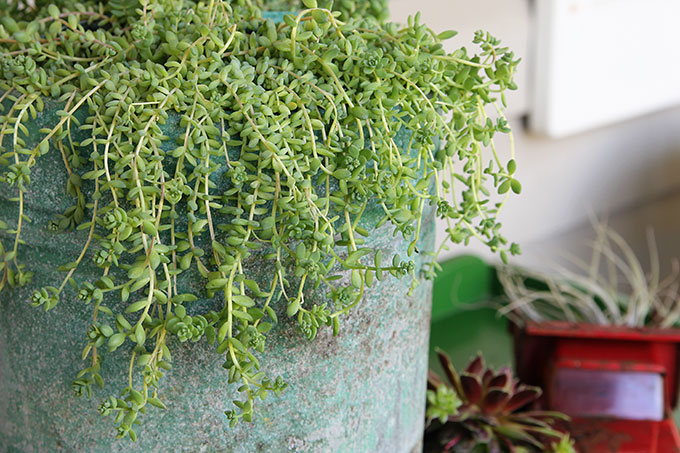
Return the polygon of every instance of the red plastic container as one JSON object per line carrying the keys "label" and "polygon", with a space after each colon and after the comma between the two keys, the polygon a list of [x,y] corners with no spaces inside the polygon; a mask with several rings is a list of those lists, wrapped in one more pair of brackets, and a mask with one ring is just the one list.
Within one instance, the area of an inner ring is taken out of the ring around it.
{"label": "red plastic container", "polygon": [[548,323],[529,323],[522,328],[511,326],[515,345],[515,362],[518,376],[521,381],[544,388],[543,404],[545,408],[561,411],[571,416],[570,430],[577,443],[578,451],[589,453],[669,453],[680,452],[680,437],[672,418],[672,409],[677,405],[680,347],[680,330],[668,329],[638,329],[621,327],[552,322]]}

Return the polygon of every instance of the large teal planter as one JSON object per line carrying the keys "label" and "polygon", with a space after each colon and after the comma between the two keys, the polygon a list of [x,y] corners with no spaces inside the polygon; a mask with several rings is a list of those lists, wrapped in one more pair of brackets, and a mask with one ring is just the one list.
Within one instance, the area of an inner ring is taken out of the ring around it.
{"label": "large teal planter", "polygon": [[[91,308],[76,299],[74,290],[68,289],[55,309],[47,313],[29,306],[30,294],[35,287],[60,281],[54,268],[77,257],[84,240],[84,232],[50,233],[46,223],[72,202],[64,192],[66,174],[58,150],[52,149],[34,169],[31,188],[26,197],[27,213],[34,223],[25,224],[23,237],[28,243],[20,248],[21,258],[35,274],[31,287],[6,291],[0,297],[0,452],[153,452],[157,451],[284,452],[407,452],[418,448],[423,426],[430,311],[431,285],[425,281],[408,297],[409,279],[397,280],[390,277],[368,291],[361,305],[344,319],[340,336],[334,338],[325,328],[312,343],[304,339],[280,309],[280,324],[269,334],[269,346],[260,361],[272,375],[282,375],[290,385],[279,399],[272,395],[258,406],[256,422],[229,428],[222,411],[231,409],[237,386],[227,385],[221,357],[207,344],[173,344],[173,369],[166,374],[159,388],[170,410],[149,410],[138,430],[139,441],[116,440],[112,420],[101,418],[95,408],[106,395],[115,394],[126,383],[127,362],[123,353],[108,354],[102,366],[107,387],[91,400],[75,398],[69,385],[83,365],[79,355],[86,341],[84,333],[91,320]],[[394,236],[389,225],[373,231],[380,212],[367,213],[363,226],[373,233],[370,245],[382,248],[384,257],[396,251],[405,257],[407,244]],[[0,213],[16,212],[16,204],[7,200],[13,195],[0,186]],[[432,222],[426,222],[419,250],[432,248],[434,234]],[[79,282],[95,275],[87,262],[75,275]],[[39,116],[33,130],[41,127],[54,109]],[[258,262],[254,259],[251,269],[258,272]],[[172,137],[171,124],[166,133]]]}

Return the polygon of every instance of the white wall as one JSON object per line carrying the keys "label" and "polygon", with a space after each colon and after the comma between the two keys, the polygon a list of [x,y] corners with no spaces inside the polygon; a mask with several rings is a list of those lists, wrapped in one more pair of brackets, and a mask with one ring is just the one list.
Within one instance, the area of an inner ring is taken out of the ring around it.
{"label": "white wall", "polygon": [[[509,99],[511,124],[515,130],[517,145],[518,177],[523,185],[523,194],[510,200],[501,217],[507,237],[521,244],[525,254],[518,260],[526,264],[543,265],[557,258],[558,251],[578,251],[576,245],[586,241],[590,232],[588,217],[589,210],[612,219],[612,224],[638,250],[645,251],[645,226],[650,225],[656,229],[663,264],[667,270],[670,257],[680,255],[680,196],[680,106],[579,135],[553,140],[528,134],[523,130],[522,116],[528,112],[531,77],[532,15],[530,0],[425,0],[418,2],[407,0],[391,0],[392,20],[403,22],[409,15],[421,10],[423,21],[437,31],[455,29],[461,33],[451,41],[451,47],[469,44],[474,30],[481,29],[489,31],[511,47],[524,59],[517,79],[521,89]],[[476,245],[467,249],[457,248],[450,250],[449,255],[471,252],[484,254],[483,248]]]}

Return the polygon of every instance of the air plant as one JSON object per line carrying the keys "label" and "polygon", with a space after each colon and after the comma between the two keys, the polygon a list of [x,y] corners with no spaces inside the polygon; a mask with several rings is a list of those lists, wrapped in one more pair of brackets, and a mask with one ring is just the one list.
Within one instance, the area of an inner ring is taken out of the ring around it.
{"label": "air plant", "polygon": [[446,376],[447,382],[431,371],[428,377],[427,406],[427,426],[425,436],[425,450],[445,452],[507,453],[552,452],[568,453],[574,451],[568,436],[556,428],[556,423],[569,419],[561,413],[536,410],[522,410],[538,400],[542,393],[540,388],[524,385],[514,378],[508,366],[496,372],[486,367],[481,356],[476,356],[459,376],[449,359],[443,352],[437,351],[439,360]]}
{"label": "air plant", "polygon": [[575,272],[560,266],[555,272],[545,272],[525,269],[509,265],[501,265],[498,269],[498,278],[503,288],[506,299],[499,309],[499,313],[506,316],[519,325],[526,321],[540,322],[557,321],[578,322],[605,325],[616,325],[634,327],[650,326],[668,328],[680,323],[680,306],[677,302],[679,285],[679,263],[674,260],[672,273],[664,279],[660,279],[658,252],[652,230],[647,231],[650,267],[650,272],[646,274],[640,261],[624,238],[604,223],[595,221],[593,225],[597,236],[591,244],[592,255],[589,263],[570,258],[579,271]]}

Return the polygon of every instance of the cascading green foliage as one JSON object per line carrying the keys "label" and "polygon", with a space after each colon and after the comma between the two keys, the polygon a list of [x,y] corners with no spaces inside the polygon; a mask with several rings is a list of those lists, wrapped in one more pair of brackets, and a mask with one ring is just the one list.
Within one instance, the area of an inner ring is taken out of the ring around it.
{"label": "cascading green foliage", "polygon": [[[32,284],[30,270],[21,261],[25,203],[32,170],[48,152],[62,156],[74,205],[46,227],[58,232],[76,228],[88,233],[79,256],[67,257],[49,285],[35,290],[30,305],[54,309],[70,283],[78,292],[78,300],[62,300],[69,304],[91,304],[93,316],[82,357],[89,362],[73,383],[76,394],[91,396],[93,384],[102,386],[101,357],[127,354],[131,372],[122,394],[104,399],[99,412],[114,417],[120,436],[137,437],[132,427],[149,406],[165,407],[159,398],[159,380],[172,361],[168,339],[207,341],[225,358],[226,374],[242,396],[235,409],[225,412],[232,424],[252,420],[255,401],[285,388],[283,380],[268,376],[257,357],[266,349],[266,335],[277,319],[273,307],[284,305],[310,341],[324,324],[338,332],[341,317],[361,301],[366,288],[388,275],[417,279],[413,259],[424,213],[430,205],[447,224],[450,241],[459,245],[475,237],[502,254],[519,252],[501,236],[496,216],[510,191],[519,192],[514,160],[497,155],[492,137],[510,132],[502,113],[505,90],[515,88],[512,78],[518,60],[494,38],[480,32],[473,37],[481,52],[471,56],[464,48],[448,54],[441,45],[453,32],[436,35],[415,17],[404,26],[360,19],[341,22],[336,15],[305,0],[306,9],[280,23],[262,19],[262,9],[248,1],[119,0],[45,3],[0,11],[2,114],[0,118],[0,183],[15,195],[16,211],[0,213],[0,288]],[[369,203],[383,210],[384,218],[409,245],[409,257],[387,257],[363,244],[370,233],[358,224]],[[28,125],[48,102],[61,108],[52,124],[43,125],[38,146],[28,146]],[[272,268],[271,279],[262,288],[245,269],[254,255]],[[188,315],[187,309],[196,299],[210,299],[221,308]],[[100,268],[97,281],[78,281],[77,268]],[[327,294],[327,303],[314,305],[304,298],[312,287]],[[439,250],[421,250],[431,259],[422,276],[432,279]],[[203,279],[203,288],[181,286],[187,274]],[[181,132],[177,140],[165,136],[164,127],[174,121]],[[408,133],[408,149],[398,149],[394,137]]]}
{"label": "cascading green foliage", "polygon": [[[319,0],[317,7],[326,8],[341,13],[340,20],[359,17],[374,18],[383,21],[388,19],[388,6],[389,0]],[[298,11],[306,8],[302,0],[251,0],[251,4],[264,10],[279,11]],[[124,17],[132,14],[139,6],[139,0],[109,0],[107,6],[113,16]],[[25,13],[30,2],[24,0],[0,1],[0,6],[4,10],[16,15]],[[40,0],[33,2],[38,10],[43,9],[52,4],[60,8],[73,9],[74,2],[70,0]]]}

